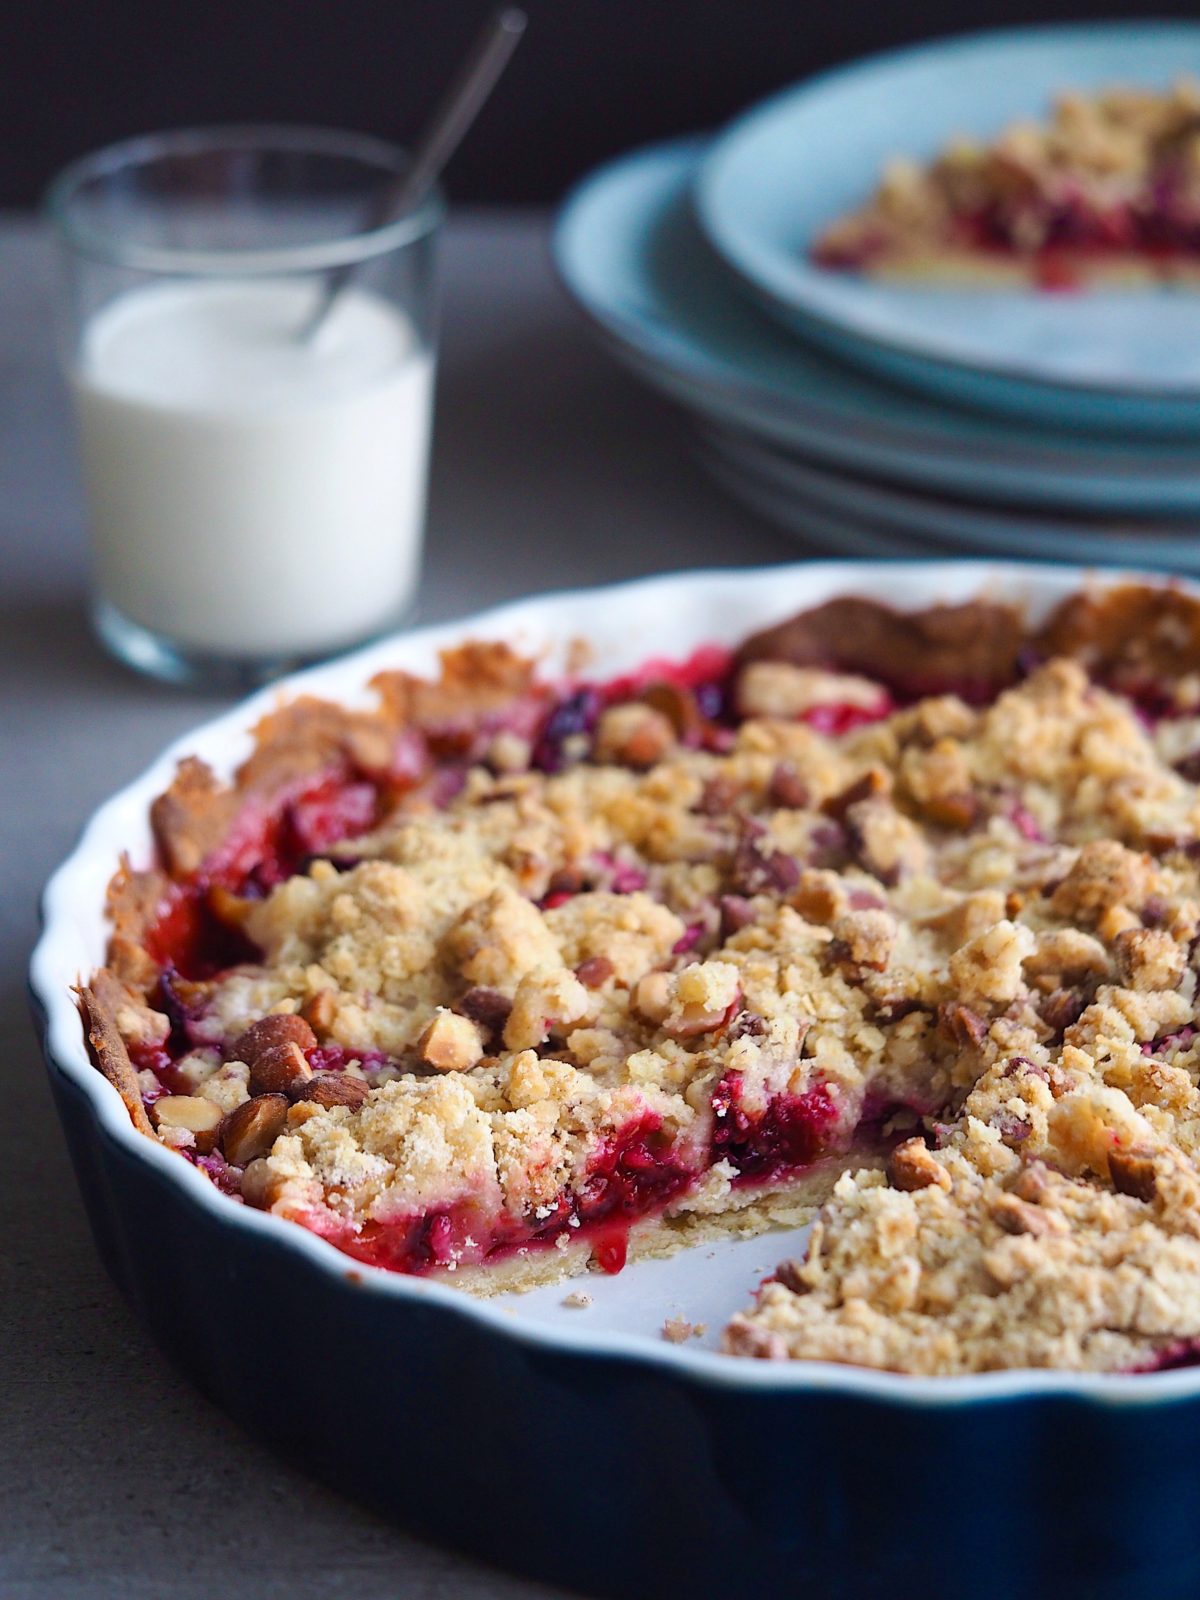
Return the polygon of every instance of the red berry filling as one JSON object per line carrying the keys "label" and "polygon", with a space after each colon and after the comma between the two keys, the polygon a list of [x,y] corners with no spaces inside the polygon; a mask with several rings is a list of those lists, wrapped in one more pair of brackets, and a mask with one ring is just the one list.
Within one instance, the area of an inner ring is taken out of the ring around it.
{"label": "red berry filling", "polygon": [[761,1110],[748,1110],[743,1103],[744,1088],[740,1074],[730,1072],[721,1079],[713,1095],[714,1126],[711,1142],[712,1161],[729,1160],[738,1171],[737,1184],[769,1182],[809,1165],[835,1147],[842,1117],[827,1084],[818,1084],[801,1094],[780,1094],[772,1097]]}
{"label": "red berry filling", "polygon": [[591,1157],[585,1178],[573,1189],[563,1192],[550,1214],[534,1214],[517,1221],[488,1222],[470,1201],[448,1209],[385,1223],[368,1223],[359,1233],[344,1233],[324,1217],[308,1223],[357,1260],[416,1275],[440,1268],[498,1261],[526,1248],[551,1246],[564,1235],[587,1240],[598,1263],[606,1271],[617,1272],[624,1264],[629,1229],[638,1218],[655,1215],[695,1181],[695,1171],[681,1161],[657,1114],[646,1113],[640,1120],[605,1138]]}

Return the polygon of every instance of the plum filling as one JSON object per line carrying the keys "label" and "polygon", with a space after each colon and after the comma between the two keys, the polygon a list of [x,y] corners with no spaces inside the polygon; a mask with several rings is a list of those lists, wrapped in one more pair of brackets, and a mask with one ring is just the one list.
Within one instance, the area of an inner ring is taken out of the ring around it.
{"label": "plum filling", "polygon": [[841,1115],[827,1085],[818,1084],[801,1094],[781,1094],[771,1097],[763,1108],[749,1111],[743,1104],[743,1085],[739,1073],[726,1073],[713,1093],[714,1127],[711,1144],[713,1161],[728,1160],[739,1172],[735,1184],[770,1182],[811,1164],[836,1146]]}
{"label": "plum filling", "polygon": [[1125,1369],[1127,1375],[1137,1375],[1181,1369],[1200,1365],[1200,1339],[1181,1339],[1172,1342],[1161,1349],[1151,1359]]}

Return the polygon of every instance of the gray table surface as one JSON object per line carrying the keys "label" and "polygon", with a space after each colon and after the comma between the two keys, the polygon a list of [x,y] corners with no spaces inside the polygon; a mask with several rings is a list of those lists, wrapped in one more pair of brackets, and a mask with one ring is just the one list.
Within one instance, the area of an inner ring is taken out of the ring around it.
{"label": "gray table surface", "polygon": [[[135,775],[166,742],[220,709],[225,701],[143,682],[104,657],[86,623],[86,548],[64,396],[52,364],[50,242],[38,226],[14,217],[0,224],[0,714],[4,728],[0,815],[3,1083],[0,1119],[0,1588],[4,1600],[242,1596],[269,1597],[526,1597],[550,1594],[420,1543],[287,1468],[210,1406],[168,1365],[101,1272],[49,1099],[23,993],[38,892],[97,802]],[[796,547],[718,495],[688,458],[677,420],[601,354],[552,276],[544,215],[470,212],[454,221],[446,237],[444,326],[422,618],[448,618],[513,595],[682,567],[787,560]]]}

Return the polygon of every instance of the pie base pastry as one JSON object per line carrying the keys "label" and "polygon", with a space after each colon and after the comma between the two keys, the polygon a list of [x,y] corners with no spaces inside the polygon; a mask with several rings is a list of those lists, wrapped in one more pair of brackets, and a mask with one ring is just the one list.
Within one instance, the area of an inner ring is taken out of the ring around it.
{"label": "pie base pastry", "polygon": [[80,990],[92,1052],[142,1132],[179,1152],[230,1197],[304,1225],[359,1262],[495,1293],[804,1220],[819,1206],[805,1259],[784,1264],[724,1334],[731,1355],[833,1360],[939,1375],[1021,1365],[1139,1371],[1190,1360],[1200,1338],[1200,1081],[1194,954],[1200,934],[1200,604],[1177,591],[1132,587],[1073,597],[1037,630],[1014,608],[985,601],[906,614],[847,596],[751,638],[733,653],[713,648],[606,683],[547,681],[503,644],[470,643],[446,655],[438,681],[385,673],[368,713],[301,698],[260,724],[254,752],[228,786],[190,760],[151,810],[158,860],[122,866],[111,885],[109,963]]}

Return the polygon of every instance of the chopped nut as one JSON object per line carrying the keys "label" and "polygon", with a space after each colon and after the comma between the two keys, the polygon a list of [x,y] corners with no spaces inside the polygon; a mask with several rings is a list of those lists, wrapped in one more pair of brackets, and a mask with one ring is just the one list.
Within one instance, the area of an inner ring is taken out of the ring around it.
{"label": "chopped nut", "polygon": [[608,957],[599,955],[587,958],[576,967],[575,975],[587,989],[598,989],[612,976],[615,970],[614,964]]}
{"label": "chopped nut", "polygon": [[789,901],[806,921],[820,924],[829,924],[848,907],[849,901],[845,881],[836,873],[823,869],[806,868],[802,872],[796,888]]}
{"label": "chopped nut", "polygon": [[1042,1204],[1050,1193],[1050,1185],[1045,1164],[1039,1161],[1031,1163],[1023,1168],[1012,1187],[1012,1193],[1022,1200],[1032,1204]]}
{"label": "chopped nut", "polygon": [[747,831],[743,835],[735,850],[730,869],[730,887],[737,894],[746,897],[767,893],[785,893],[795,888],[800,879],[800,870],[794,858],[780,851],[772,849],[759,836]]}
{"label": "chopped nut", "polygon": [[669,719],[650,705],[634,702],[608,708],[601,716],[597,725],[592,754],[596,761],[616,763],[644,770],[660,761],[676,744],[675,729]]}
{"label": "chopped nut", "polygon": [[1068,1225],[1066,1219],[1059,1213],[1025,1201],[1013,1193],[1004,1193],[992,1201],[988,1207],[989,1215],[1008,1234],[1039,1236],[1067,1231]]}
{"label": "chopped nut", "polygon": [[1040,1006],[1039,1010],[1043,1020],[1053,1032],[1060,1033],[1078,1021],[1086,1006],[1086,998],[1080,990],[1059,988],[1053,991]]}
{"label": "chopped nut", "polygon": [[488,747],[487,760],[490,767],[499,774],[512,774],[527,771],[533,750],[530,742],[511,731],[505,730],[496,734]]}
{"label": "chopped nut", "polygon": [[807,1292],[809,1286],[803,1276],[804,1262],[793,1259],[788,1259],[779,1264],[775,1273],[776,1280],[792,1292],[799,1294]]}
{"label": "chopped nut", "polygon": [[561,1033],[587,1016],[595,1002],[590,999],[589,992],[570,969],[559,967],[536,967],[524,975],[518,985],[511,1013],[505,1026],[503,1040],[506,1049],[517,1051],[536,1048],[555,1032]]}
{"label": "chopped nut", "polygon": [[422,1033],[417,1043],[417,1053],[425,1064],[440,1072],[464,1071],[475,1065],[485,1054],[484,1044],[479,1026],[469,1018],[444,1009],[439,1009]]}
{"label": "chopped nut", "polygon": [[844,821],[851,807],[863,802],[890,796],[892,789],[892,779],[890,773],[878,766],[871,766],[862,776],[828,799],[821,806],[822,812],[839,821]]}
{"label": "chopped nut", "polygon": [[512,1002],[503,993],[488,987],[476,986],[466,991],[454,1004],[453,1010],[479,1024],[486,1033],[502,1034],[512,1008]]}
{"label": "chopped nut", "polygon": [[226,1159],[234,1165],[245,1167],[252,1161],[267,1154],[285,1125],[289,1103],[283,1094],[263,1094],[244,1102],[225,1117],[220,1128],[220,1144]]}
{"label": "chopped nut", "polygon": [[280,1093],[290,1093],[293,1085],[311,1079],[314,1073],[296,1042],[287,1042],[274,1045],[260,1052],[250,1063],[250,1076],[249,1087],[252,1095]]}
{"label": "chopped nut", "polygon": [[770,803],[786,809],[803,810],[812,805],[812,797],[808,786],[790,762],[782,761],[775,766],[767,791],[767,798]]}
{"label": "chopped nut", "polygon": [[653,972],[643,976],[637,983],[633,997],[634,1008],[643,1018],[653,1023],[660,1023],[666,1016],[670,1008],[671,998],[671,977],[665,972]]}
{"label": "chopped nut", "polygon": [[743,928],[751,925],[755,919],[754,909],[750,901],[743,896],[731,895],[722,895],[719,902],[720,918],[720,937],[724,941]]}
{"label": "chopped nut", "polygon": [[371,1091],[365,1080],[347,1072],[324,1072],[316,1075],[310,1080],[294,1086],[291,1098],[306,1101],[324,1108],[346,1106],[355,1109],[363,1104]]}
{"label": "chopped nut", "polygon": [[713,817],[724,815],[733,809],[741,795],[741,790],[735,779],[719,774],[705,781],[700,799],[695,808],[702,815]]}
{"label": "chopped nut", "polygon": [[641,701],[666,717],[680,740],[694,739],[699,735],[703,721],[695,696],[686,688],[667,682],[650,684],[641,693]]}
{"label": "chopped nut", "polygon": [[249,1026],[234,1042],[231,1052],[232,1059],[243,1060],[253,1067],[257,1058],[269,1049],[293,1043],[301,1052],[314,1048],[318,1042],[312,1028],[303,1017],[293,1014],[273,1014],[262,1018]]}
{"label": "chopped nut", "polygon": [[1147,1151],[1117,1149],[1109,1153],[1109,1174],[1114,1187],[1118,1192],[1145,1202],[1152,1202],[1157,1194],[1157,1180],[1153,1155]]}
{"label": "chopped nut", "polygon": [[300,1015],[318,1035],[327,1034],[336,1019],[337,1008],[333,992],[329,990],[322,990],[306,1000],[302,1006]]}
{"label": "chopped nut", "polygon": [[1138,914],[1129,907],[1121,904],[1115,904],[1107,907],[1100,913],[1096,923],[1097,932],[1100,938],[1109,943],[1114,942],[1122,932],[1139,929],[1142,925]]}
{"label": "chopped nut", "polygon": [[171,1095],[160,1098],[150,1108],[151,1119],[160,1131],[182,1131],[191,1134],[193,1147],[201,1154],[207,1154],[215,1147],[222,1118],[221,1110],[209,1100],[198,1096]]}
{"label": "chopped nut", "polygon": [[893,1187],[909,1193],[928,1187],[935,1186],[947,1192],[952,1188],[951,1178],[919,1136],[903,1142],[892,1151],[887,1162],[888,1177]]}
{"label": "chopped nut", "polygon": [[560,895],[573,896],[583,891],[586,886],[586,879],[583,870],[576,866],[565,866],[554,871],[549,878],[546,888],[547,895]]}
{"label": "chopped nut", "polygon": [[979,818],[980,804],[978,796],[968,790],[959,793],[931,796],[923,804],[924,813],[933,824],[949,829],[966,830]]}
{"label": "chopped nut", "polygon": [[947,1035],[962,1049],[978,1047],[987,1036],[989,1029],[987,1020],[969,1007],[953,1002],[942,1002],[938,1009],[938,1025],[940,1030]]}

